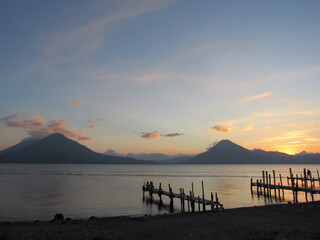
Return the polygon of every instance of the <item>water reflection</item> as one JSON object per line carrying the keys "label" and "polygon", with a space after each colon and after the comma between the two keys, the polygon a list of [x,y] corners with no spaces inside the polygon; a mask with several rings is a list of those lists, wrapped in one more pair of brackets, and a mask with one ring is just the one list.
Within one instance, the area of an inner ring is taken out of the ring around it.
{"label": "water reflection", "polygon": [[[256,179],[261,178],[262,170],[272,172],[273,168],[284,177],[289,175],[289,167],[292,167],[292,171],[300,174],[304,167],[314,172],[319,169],[320,165],[296,165],[292,166],[284,165],[100,165],[36,164],[0,164],[0,188],[2,193],[0,197],[0,220],[49,220],[58,212],[62,212],[66,217],[77,218],[87,218],[93,215],[97,217],[125,215],[137,215],[165,213],[170,213],[170,198],[163,197],[161,205],[157,195],[152,201],[146,196],[145,201],[141,201],[142,194],[141,187],[144,182],[153,181],[156,187],[161,182],[164,190],[168,190],[168,184],[170,184],[174,192],[179,192],[179,188],[184,188],[186,193],[192,190],[192,182],[194,186],[194,196],[201,196],[201,181],[204,181],[205,198],[210,200],[210,193],[218,193],[219,201],[227,208],[243,207],[281,202],[293,201],[293,193],[287,190],[281,198],[266,198],[254,190],[252,196],[250,190],[250,178]],[[175,199],[173,212],[180,211],[180,201]],[[305,194],[298,194],[299,201],[305,201]],[[319,200],[319,195],[314,195],[315,200]]]}

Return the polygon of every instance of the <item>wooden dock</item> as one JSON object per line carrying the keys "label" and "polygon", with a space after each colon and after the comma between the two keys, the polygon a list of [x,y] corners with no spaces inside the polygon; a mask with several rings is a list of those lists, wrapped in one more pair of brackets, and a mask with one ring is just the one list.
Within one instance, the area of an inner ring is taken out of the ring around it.
{"label": "wooden dock", "polygon": [[[290,176],[286,177],[287,181],[287,185],[283,184],[281,173],[277,178],[274,170],[272,171],[272,175],[267,172],[269,171],[262,171],[262,179],[258,179],[257,178],[255,182],[251,177],[250,187],[253,194],[253,187],[256,187],[256,191],[258,196],[262,195],[269,197],[275,197],[273,198],[278,199],[284,198],[284,190],[292,191],[293,195],[293,201],[298,202],[298,193],[301,192],[305,193],[305,198],[308,202],[308,194],[310,194],[313,202],[314,200],[314,194],[320,194],[320,181],[319,172],[317,169],[317,178],[313,177],[311,171],[307,169],[303,168],[303,173],[299,174],[293,174],[290,167]],[[317,188],[315,182],[319,182],[319,188]],[[277,183],[276,179],[280,180]]]}
{"label": "wooden dock", "polygon": [[198,207],[198,211],[201,211],[201,205],[203,211],[206,211],[206,206],[210,206],[211,211],[218,210],[224,210],[223,205],[219,202],[217,193],[214,195],[211,191],[211,200],[205,199],[204,186],[202,180],[202,197],[194,195],[194,188],[192,182],[192,189],[189,191],[189,195],[185,193],[184,189],[180,188],[178,193],[174,193],[169,183],[168,185],[169,191],[164,191],[161,186],[161,183],[159,183],[159,188],[153,188],[153,184],[149,185],[144,184],[142,188],[143,192],[143,198],[145,192],[148,192],[152,202],[153,198],[153,195],[158,195],[161,203],[162,203],[162,196],[166,196],[170,198],[170,208],[173,209],[173,199],[175,198],[180,200],[181,210],[182,212],[186,211],[186,206],[185,202],[187,202],[187,211],[190,212],[190,211],[194,212],[196,209],[196,204]]}

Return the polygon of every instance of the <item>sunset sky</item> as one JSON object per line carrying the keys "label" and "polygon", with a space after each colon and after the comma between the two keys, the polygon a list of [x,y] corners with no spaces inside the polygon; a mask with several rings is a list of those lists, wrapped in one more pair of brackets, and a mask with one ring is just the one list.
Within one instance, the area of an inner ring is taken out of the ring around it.
{"label": "sunset sky", "polygon": [[205,151],[209,146],[222,139],[228,139],[249,149],[260,148],[265,150],[280,151],[292,154],[303,151],[320,153],[320,0],[299,1],[289,0],[248,1],[184,0],[116,0],[112,1],[50,0],[5,0],[0,3],[0,151],[28,137],[43,137],[54,132],[60,132],[96,151],[101,152],[112,149],[120,153],[138,153],[195,154]]}

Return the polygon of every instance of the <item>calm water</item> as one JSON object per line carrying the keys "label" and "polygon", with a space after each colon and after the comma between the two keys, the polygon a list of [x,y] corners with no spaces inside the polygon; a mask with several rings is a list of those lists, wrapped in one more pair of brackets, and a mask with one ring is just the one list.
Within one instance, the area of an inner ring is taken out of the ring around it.
{"label": "calm water", "polygon": [[[157,204],[151,204],[142,200],[142,184],[147,181],[153,181],[157,188],[160,181],[165,191],[169,183],[175,192],[179,192],[179,188],[183,187],[187,191],[191,190],[191,182],[194,182],[195,194],[201,196],[201,183],[203,179],[206,194],[206,198],[210,198],[210,192],[217,192],[221,203],[227,208],[261,205],[266,203],[265,198],[250,194],[250,178],[260,178],[262,170],[275,170],[283,176],[288,176],[290,166],[286,165],[82,165],[48,164],[0,164],[0,221],[27,220],[51,220],[56,213],[61,212],[67,217],[74,218],[87,218],[91,216],[101,217],[106,216],[157,214],[169,211],[169,199],[164,196],[164,205],[160,210]],[[301,173],[304,167],[313,171],[320,170],[320,165],[293,165],[292,168],[295,173]],[[287,192],[285,201],[292,201],[292,192]],[[180,203],[176,199],[175,204],[175,212],[179,211]],[[301,195],[302,202],[305,198]]]}

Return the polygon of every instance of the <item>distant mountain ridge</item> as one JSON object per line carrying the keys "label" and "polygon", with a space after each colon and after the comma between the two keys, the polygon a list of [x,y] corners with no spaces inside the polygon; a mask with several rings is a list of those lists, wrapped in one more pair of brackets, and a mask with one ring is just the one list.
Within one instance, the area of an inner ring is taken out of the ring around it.
{"label": "distant mountain ridge", "polygon": [[[153,159],[145,160],[140,160],[130,157],[106,155],[95,152],[73,140],[70,139],[59,133],[54,133],[40,140],[35,139],[31,139],[19,143],[0,152],[0,163],[92,163],[115,164],[143,164],[156,163]],[[136,154],[130,156],[136,156],[148,158],[163,158],[157,161],[159,163],[169,164],[170,163],[193,164],[320,164],[320,154],[312,154],[304,152],[294,155],[290,155],[279,152],[269,152],[259,149],[249,150],[228,140],[222,140],[207,151],[194,156],[182,155],[176,155],[176,158],[172,158],[168,155],[158,153],[152,154]],[[112,154],[118,154],[114,151],[110,150],[106,152]]]}
{"label": "distant mountain ridge", "polygon": [[23,142],[13,146],[0,152],[0,163],[93,163],[116,164],[138,164],[155,163],[151,161],[141,161],[133,158],[110,156],[95,152],[73,140],[70,139],[59,133],[54,133],[40,140],[36,140],[33,142],[23,143]]}
{"label": "distant mountain ridge", "polygon": [[155,161],[159,163],[179,163],[185,161],[190,158],[194,156],[195,155],[187,155],[183,154],[169,155],[161,153],[145,153],[133,154],[135,153],[122,154],[118,153],[112,149],[109,149],[103,154],[115,156],[130,157],[141,160],[146,160]]}
{"label": "distant mountain ridge", "polygon": [[320,164],[320,154],[307,154],[289,155],[284,153],[278,152],[268,152],[260,149],[256,150],[249,150],[238,145],[229,140],[222,140],[214,146],[207,151],[199,154],[194,157],[181,163],[190,164]]}

